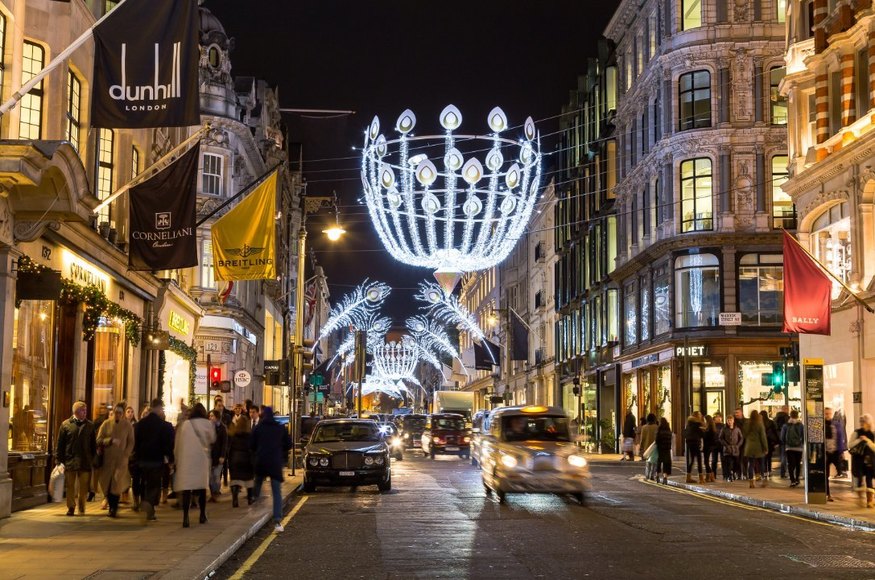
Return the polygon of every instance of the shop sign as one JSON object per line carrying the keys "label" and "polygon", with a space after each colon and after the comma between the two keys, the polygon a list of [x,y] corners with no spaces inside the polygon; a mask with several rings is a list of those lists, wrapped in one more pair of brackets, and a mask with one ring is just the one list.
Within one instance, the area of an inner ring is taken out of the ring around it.
{"label": "shop sign", "polygon": [[190,330],[190,324],[188,320],[176,311],[170,310],[169,315],[168,326],[172,329],[183,335],[188,335]]}
{"label": "shop sign", "polygon": [[277,359],[278,360],[264,360],[264,366],[263,370],[264,374],[270,373],[272,372],[279,373],[280,371],[281,360]]}
{"label": "shop sign", "polygon": [[742,322],[741,312],[719,312],[719,326],[740,326]]}
{"label": "shop sign", "polygon": [[251,375],[248,371],[244,370],[238,370],[234,375],[234,384],[238,387],[244,387],[248,386],[251,382]]}
{"label": "shop sign", "polygon": [[631,368],[635,368],[653,363],[659,362],[659,353],[654,353],[644,356],[640,357],[631,361]]}
{"label": "shop sign", "polygon": [[206,367],[198,367],[196,372],[195,381],[195,394],[208,394],[208,388],[207,371]]}
{"label": "shop sign", "polygon": [[707,356],[707,349],[705,345],[695,345],[693,346],[677,346],[675,349],[675,355],[678,357],[700,357]]}
{"label": "shop sign", "polygon": [[62,268],[62,275],[75,283],[83,286],[91,284],[97,286],[106,296],[110,296],[109,291],[112,278],[107,273],[81,258],[69,250],[62,248],[61,254]]}

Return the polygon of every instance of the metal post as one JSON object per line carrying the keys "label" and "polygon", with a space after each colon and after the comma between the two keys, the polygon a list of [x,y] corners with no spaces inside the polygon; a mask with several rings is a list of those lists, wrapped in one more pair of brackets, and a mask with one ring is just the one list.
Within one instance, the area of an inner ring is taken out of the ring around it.
{"label": "metal post", "polygon": [[298,417],[297,409],[298,383],[302,361],[301,346],[303,342],[303,336],[304,316],[303,312],[304,304],[304,285],[306,237],[306,231],[303,222],[298,234],[298,257],[295,304],[295,327],[293,349],[293,362],[291,370],[290,389],[290,427],[293,440],[292,455],[292,475],[295,476],[296,448],[297,423]]}

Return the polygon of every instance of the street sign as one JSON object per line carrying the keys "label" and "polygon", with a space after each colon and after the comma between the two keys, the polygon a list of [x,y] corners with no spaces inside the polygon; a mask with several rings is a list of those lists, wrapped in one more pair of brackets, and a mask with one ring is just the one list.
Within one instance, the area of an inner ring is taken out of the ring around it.
{"label": "street sign", "polygon": [[234,375],[234,384],[238,387],[244,387],[248,386],[251,382],[251,375],[248,371],[244,370],[238,370]]}
{"label": "street sign", "polygon": [[742,324],[742,318],[740,312],[719,312],[719,326],[738,326]]}
{"label": "street sign", "polygon": [[806,504],[826,504],[826,479],[828,475],[825,453],[824,384],[823,359],[803,359],[804,375],[803,393],[804,399],[804,424],[806,431],[806,451],[804,455]]}
{"label": "street sign", "polygon": [[309,402],[318,403],[324,403],[324,394],[320,392],[314,392],[309,394],[308,399]]}

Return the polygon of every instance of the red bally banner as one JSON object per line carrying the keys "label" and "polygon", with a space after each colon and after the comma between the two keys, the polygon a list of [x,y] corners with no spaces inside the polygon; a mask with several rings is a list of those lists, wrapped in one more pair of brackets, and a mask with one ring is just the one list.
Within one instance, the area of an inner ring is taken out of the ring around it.
{"label": "red bally banner", "polygon": [[784,320],[783,331],[804,334],[817,334],[830,335],[830,324],[832,283],[830,279],[813,260],[788,233],[784,231],[783,238],[784,270]]}

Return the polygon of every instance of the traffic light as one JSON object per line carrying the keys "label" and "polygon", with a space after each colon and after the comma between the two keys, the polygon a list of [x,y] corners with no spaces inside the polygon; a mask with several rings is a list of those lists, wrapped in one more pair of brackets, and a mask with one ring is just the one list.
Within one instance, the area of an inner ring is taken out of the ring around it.
{"label": "traffic light", "polygon": [[785,382],[785,367],[783,362],[772,362],[771,385],[774,392],[780,394],[784,388]]}
{"label": "traffic light", "polygon": [[301,357],[301,368],[298,372],[305,373],[310,373],[314,367],[313,361],[315,340],[311,339],[303,339],[302,344],[299,350]]}
{"label": "traffic light", "polygon": [[210,367],[210,381],[212,390],[221,390],[221,369],[218,367]]}

